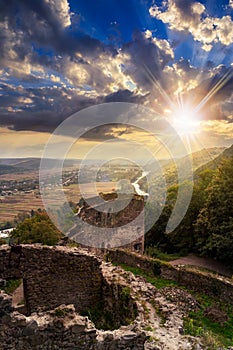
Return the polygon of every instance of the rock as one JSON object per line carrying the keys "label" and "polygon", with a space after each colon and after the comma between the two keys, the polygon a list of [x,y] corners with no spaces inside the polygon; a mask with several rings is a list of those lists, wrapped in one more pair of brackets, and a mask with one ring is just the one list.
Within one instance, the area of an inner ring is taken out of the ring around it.
{"label": "rock", "polygon": [[204,311],[204,315],[214,322],[216,322],[222,325],[224,325],[224,323],[228,321],[228,316],[226,312],[224,312],[217,307],[209,306],[211,307],[207,307]]}
{"label": "rock", "polygon": [[26,326],[23,331],[23,335],[26,336],[30,336],[34,334],[38,329],[38,325],[36,321],[35,320],[31,320]]}
{"label": "rock", "polygon": [[0,288],[4,288],[6,285],[6,280],[5,279],[1,279],[0,277]]}
{"label": "rock", "polygon": [[84,332],[85,328],[85,323],[83,324],[75,324],[72,328],[72,333],[78,334],[82,332]]}
{"label": "rock", "polygon": [[18,327],[25,327],[27,323],[27,320],[25,316],[17,312],[16,312],[14,313],[13,314],[13,323]]}
{"label": "rock", "polygon": [[182,326],[179,326],[178,328],[179,334],[184,335],[184,330]]}
{"label": "rock", "polygon": [[111,332],[107,332],[103,335],[105,336],[103,337],[106,342],[112,341],[114,338],[114,334]]}

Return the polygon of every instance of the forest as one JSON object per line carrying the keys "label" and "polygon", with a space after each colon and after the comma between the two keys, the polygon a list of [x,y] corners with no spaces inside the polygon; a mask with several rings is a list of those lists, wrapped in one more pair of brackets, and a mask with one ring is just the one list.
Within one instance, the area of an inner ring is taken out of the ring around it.
{"label": "forest", "polygon": [[175,202],[178,189],[178,185],[171,185],[168,190],[167,200],[162,213],[159,219],[150,231],[146,235],[146,247],[155,247],[160,250],[167,253],[177,253],[186,254],[192,252],[204,256],[213,258],[223,262],[227,265],[232,266],[233,262],[233,206],[233,146],[227,149],[217,158],[196,170],[194,174],[194,184],[192,198],[190,205],[183,220],[175,230],[170,234],[165,233],[167,223],[173,208]]}

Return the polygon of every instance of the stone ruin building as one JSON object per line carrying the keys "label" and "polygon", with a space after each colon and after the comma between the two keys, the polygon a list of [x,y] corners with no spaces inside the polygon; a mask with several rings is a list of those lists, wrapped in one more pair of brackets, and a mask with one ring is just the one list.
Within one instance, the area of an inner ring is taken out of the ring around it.
{"label": "stone ruin building", "polygon": [[135,328],[135,331],[129,324],[135,320],[138,314],[138,307],[136,301],[130,293],[127,284],[123,282],[108,270],[108,264],[103,265],[100,259],[83,249],[62,247],[45,247],[38,245],[19,245],[17,250],[7,246],[0,247],[0,280],[18,279],[22,280],[23,293],[21,302],[17,306],[12,304],[11,298],[0,291],[0,350],[60,349],[74,350],[109,349],[143,349],[146,338],[145,333]]}
{"label": "stone ruin building", "polygon": [[[10,247],[6,245],[0,246],[0,350],[135,350],[204,350],[201,339],[184,334],[183,320],[189,313],[198,311],[200,306],[198,302],[188,291],[174,287],[167,287],[158,289],[141,277],[125,271],[118,266],[113,266],[110,262],[106,262],[84,249],[63,247],[48,247],[37,244]],[[112,253],[109,257],[136,259],[135,262],[150,267],[151,262],[137,254],[118,250],[111,250],[108,254]],[[19,280],[21,284],[17,289],[22,291],[20,296],[18,292],[11,295],[6,294],[3,289],[6,281]],[[166,264],[161,269],[161,274],[167,276],[176,274],[181,277],[185,273]],[[222,294],[228,298],[233,295],[232,285],[217,281],[221,284]],[[211,290],[212,280],[207,276],[203,281]],[[188,270],[186,276],[190,278]],[[194,282],[196,284],[197,275]]]}
{"label": "stone ruin building", "polygon": [[[88,224],[83,230],[81,226],[76,227],[70,232],[69,237],[70,238],[77,241],[81,247],[85,247],[88,248],[88,244],[80,244],[80,234],[87,236],[93,234],[93,227],[112,228],[112,240],[106,232],[107,243],[103,240],[100,248],[106,249],[114,247],[122,247],[143,254],[144,250],[144,218],[143,214],[144,204],[144,197],[136,194],[129,196],[129,203],[118,212],[114,212],[114,210],[109,203],[113,202],[117,198],[117,194],[113,192],[109,193],[100,193],[106,204],[98,204],[98,197],[89,198],[88,202],[82,199],[80,201],[78,205],[78,216],[83,222]],[[122,199],[118,198],[118,204],[124,203],[127,199],[127,194],[123,194]],[[133,222],[129,229],[126,225]]]}

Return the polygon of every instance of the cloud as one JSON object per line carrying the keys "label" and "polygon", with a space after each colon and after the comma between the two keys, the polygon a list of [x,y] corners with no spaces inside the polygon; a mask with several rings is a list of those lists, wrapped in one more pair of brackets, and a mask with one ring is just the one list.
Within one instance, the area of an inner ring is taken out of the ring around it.
{"label": "cloud", "polygon": [[[144,32],[134,32],[131,40],[115,48],[82,32],[79,27],[73,25],[73,17],[67,0],[18,1],[14,0],[4,1],[0,0],[1,9],[0,22],[0,42],[3,86],[0,89],[1,102],[0,109],[0,125],[15,131],[51,132],[70,115],[82,109],[99,103],[112,102],[128,102],[144,104],[162,114],[166,108],[170,108],[169,99],[176,105],[178,99],[189,102],[193,106],[202,101],[211,89],[225,76],[231,75],[225,66],[214,67],[214,63],[210,61],[200,68],[194,66],[187,60],[176,58],[174,44],[168,40],[155,37],[155,33],[148,30]],[[150,10],[151,15],[167,23],[170,29],[192,34],[195,40],[200,41],[207,52],[215,43],[228,44],[231,40],[232,21],[229,16],[214,18],[207,15],[204,5],[198,2],[183,0],[170,0],[162,7],[153,6]],[[219,88],[214,97],[207,101],[203,108],[205,117],[212,120],[216,118],[231,122],[232,108],[232,77]],[[112,132],[111,126],[86,135],[88,140],[108,137]]]}
{"label": "cloud", "polygon": [[203,132],[209,135],[209,137],[215,137],[224,138],[232,141],[233,135],[233,123],[229,123],[228,121],[224,120],[210,120],[208,121],[203,121],[201,124],[202,132]]}
{"label": "cloud", "polygon": [[150,36],[148,38],[148,32],[142,33],[138,31],[134,33],[133,40],[122,47],[122,52],[125,56],[125,59],[123,63],[123,67],[124,73],[131,77],[133,81],[140,88],[145,92],[150,91],[152,86],[154,86],[154,80],[158,81],[162,83],[162,72],[165,67],[174,56],[169,44],[166,40],[161,40],[155,39]]}
{"label": "cloud", "polygon": [[71,16],[69,4],[67,0],[46,0],[45,2],[49,5],[54,18],[57,18],[57,21],[65,28],[70,26],[71,24]]}
{"label": "cloud", "polygon": [[216,17],[212,17],[207,14],[205,6],[199,2],[195,2],[191,0],[167,0],[164,6],[160,7],[156,5],[152,6],[149,10],[151,16],[160,20],[164,23],[168,24],[169,29],[181,32],[191,33],[194,39],[195,40],[200,42],[203,44],[202,48],[206,51],[210,51],[215,43],[220,43],[227,46],[233,43],[233,22],[230,16],[228,15],[221,18]]}
{"label": "cloud", "polygon": [[193,96],[196,96],[195,100],[195,104],[200,106],[204,116],[206,120],[224,120],[232,122],[229,118],[229,115],[231,115],[231,109],[233,102],[233,97],[232,93],[233,89],[233,67],[227,67],[223,65],[219,65],[218,67],[215,67],[209,71],[209,78],[206,74],[206,79],[203,79],[193,91]]}
{"label": "cloud", "polygon": [[109,56],[115,54],[114,48],[104,46],[98,39],[93,38],[79,30],[77,27],[72,28],[72,15],[70,12],[69,5],[67,0],[45,0],[35,1],[25,0],[19,1],[15,0],[7,1],[1,0],[0,31],[0,44],[1,56],[0,60],[3,65],[7,65],[11,69],[14,74],[30,74],[32,70],[35,66],[45,66],[50,67],[59,64],[59,55],[67,55],[73,59],[78,54],[92,58],[108,51]]}
{"label": "cloud", "polygon": [[94,96],[85,91],[74,88],[68,88],[64,86],[57,87],[27,88],[17,87],[5,84],[3,85],[4,93],[1,97],[0,116],[0,125],[12,129],[10,130],[22,131],[24,130],[42,132],[53,132],[56,127],[69,116],[78,111],[96,104],[108,102],[131,102],[138,103],[143,102],[143,97],[135,93],[128,90],[120,90],[105,96],[102,95]]}

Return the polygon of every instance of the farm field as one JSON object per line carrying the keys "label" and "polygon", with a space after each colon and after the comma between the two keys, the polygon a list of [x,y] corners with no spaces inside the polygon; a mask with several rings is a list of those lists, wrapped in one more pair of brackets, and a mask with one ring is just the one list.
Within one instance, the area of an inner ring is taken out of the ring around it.
{"label": "farm field", "polygon": [[[20,193],[9,196],[1,197],[0,202],[0,223],[3,223],[7,221],[13,221],[16,215],[20,213],[30,213],[31,210],[36,210],[39,208],[44,208],[41,196],[36,194],[32,191],[31,193]],[[79,187],[77,184],[73,184],[67,187],[64,187],[64,191],[67,199],[67,201],[71,201],[77,204],[82,195]],[[97,192],[101,192],[110,191],[114,189],[115,183],[111,182],[101,182],[96,184]],[[92,190],[92,185],[87,183],[88,184],[82,184],[82,192],[88,197],[92,197],[94,194]],[[57,203],[56,190],[54,190],[54,195],[51,199],[51,206],[56,207]]]}
{"label": "farm field", "polygon": [[13,221],[15,217],[18,213],[29,213],[33,208],[33,210],[37,210],[39,208],[43,208],[42,200],[41,200],[40,196],[36,196],[33,192],[31,193],[21,193],[10,196],[6,196],[1,198],[0,201],[0,222],[2,223],[8,221]]}
{"label": "farm field", "polygon": [[0,181],[18,181],[33,180],[37,180],[39,177],[39,173],[40,172],[32,170],[34,171],[30,171],[23,173],[14,173],[4,174],[0,175]]}
{"label": "farm field", "polygon": [[[80,199],[82,197],[82,193],[84,193],[86,198],[90,198],[97,195],[96,194],[94,190],[93,192],[93,184],[88,183],[84,184],[79,185],[77,184],[73,184],[68,187],[64,187],[64,191],[68,201],[71,201],[77,203]],[[114,182],[97,182],[96,185],[96,191],[97,193],[114,191],[116,183]]]}

